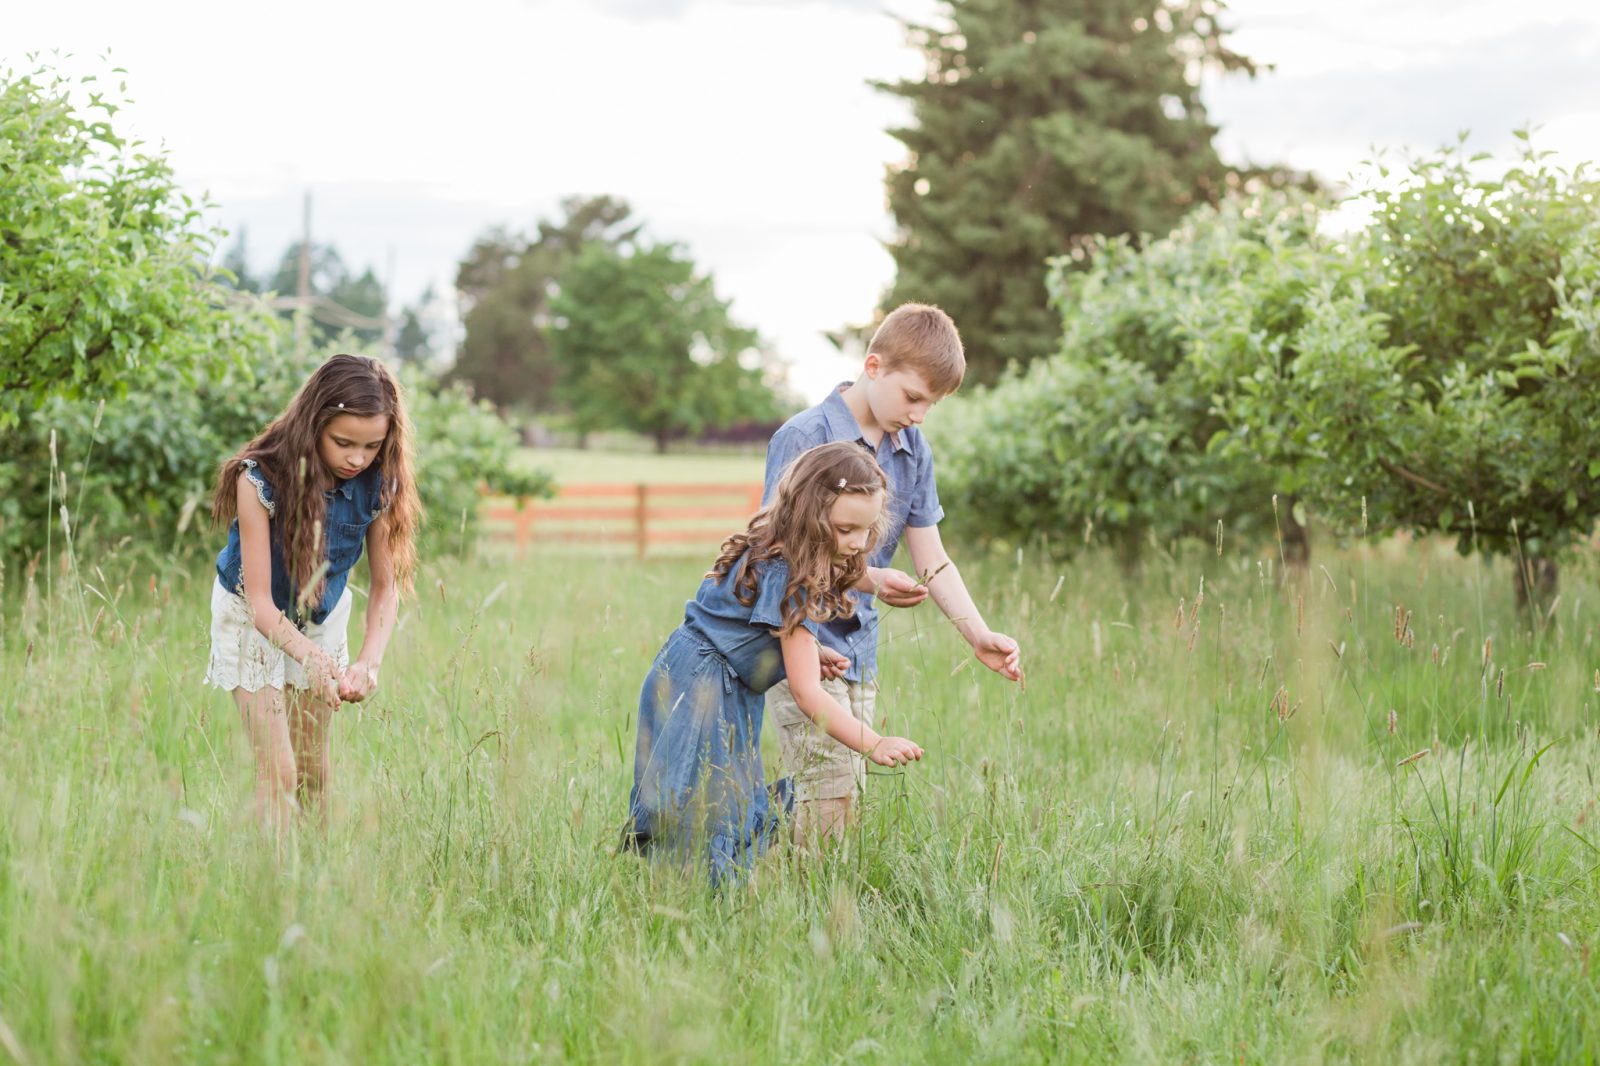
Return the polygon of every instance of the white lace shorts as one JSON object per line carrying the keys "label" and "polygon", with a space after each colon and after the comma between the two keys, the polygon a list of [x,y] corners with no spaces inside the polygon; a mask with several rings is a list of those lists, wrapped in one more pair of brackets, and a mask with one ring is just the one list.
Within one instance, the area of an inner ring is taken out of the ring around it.
{"label": "white lace shorts", "polygon": [[[246,599],[225,589],[220,581],[213,582],[210,654],[205,683],[223,690],[242,688],[248,692],[255,692],[264,687],[285,687],[310,688],[309,681],[301,664],[274,645],[256,629]],[[351,611],[352,595],[348,586],[322,624],[306,623],[304,635],[333,658],[341,669],[349,664],[347,626]]]}

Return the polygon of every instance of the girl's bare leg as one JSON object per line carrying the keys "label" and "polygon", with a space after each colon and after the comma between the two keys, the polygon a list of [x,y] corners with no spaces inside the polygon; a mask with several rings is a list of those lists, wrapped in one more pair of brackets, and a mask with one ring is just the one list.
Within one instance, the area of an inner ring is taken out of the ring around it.
{"label": "girl's bare leg", "polygon": [[297,807],[295,796],[295,756],[291,741],[283,690],[275,687],[265,687],[253,693],[241,688],[234,689],[233,693],[256,760],[255,808],[257,816],[263,827],[279,840],[292,819]]}
{"label": "girl's bare leg", "polygon": [[320,826],[326,827],[325,791],[331,779],[330,726],[335,705],[313,695],[314,690],[290,688],[288,692],[288,724],[296,770],[295,787],[301,810],[309,814],[314,813]]}

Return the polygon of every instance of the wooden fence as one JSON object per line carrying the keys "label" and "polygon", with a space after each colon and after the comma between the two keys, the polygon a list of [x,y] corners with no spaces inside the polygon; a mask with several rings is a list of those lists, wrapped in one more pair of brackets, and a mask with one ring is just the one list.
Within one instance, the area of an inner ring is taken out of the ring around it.
{"label": "wooden fence", "polygon": [[524,500],[519,508],[517,501],[502,497],[487,500],[482,514],[487,539],[513,542],[519,557],[532,545],[543,543],[631,544],[639,558],[646,557],[652,547],[671,544],[715,545],[742,527],[760,506],[763,488],[760,483],[714,484],[639,484],[587,484],[561,486],[553,499]]}

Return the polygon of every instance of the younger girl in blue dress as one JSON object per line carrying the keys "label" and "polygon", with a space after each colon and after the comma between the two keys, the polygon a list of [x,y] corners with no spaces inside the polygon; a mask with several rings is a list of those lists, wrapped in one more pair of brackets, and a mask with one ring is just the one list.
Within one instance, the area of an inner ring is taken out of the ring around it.
{"label": "younger girl in blue dress", "polygon": [[[413,540],[421,513],[412,474],[411,437],[400,385],[385,365],[371,357],[339,354],[313,372],[282,415],[220,468],[213,506],[216,522],[229,525],[228,541],[217,558],[217,580],[212,587],[212,627],[207,683],[231,692],[250,738],[257,765],[256,812],[271,830],[279,833],[297,810],[320,810],[331,769],[328,741],[330,717],[341,700],[362,701],[374,691],[402,592],[409,590],[417,556]],[[352,599],[347,579],[366,548],[370,558],[365,637],[359,656],[349,663],[346,633]]]}
{"label": "younger girl in blue dress", "polygon": [[841,675],[849,662],[814,639],[820,623],[854,616],[853,586],[863,580],[867,557],[880,536],[887,490],[886,477],[871,455],[852,442],[835,442],[802,453],[784,473],[769,507],[756,514],[745,531],[728,538],[677,628],[658,653],[640,694],[634,778],[625,844],[682,865],[705,860],[714,884],[749,864],[766,845],[774,825],[759,752],[765,690],[786,677],[802,711],[839,742],[883,766],[897,766],[922,757],[922,748],[906,738],[880,736],[845,710],[821,688],[821,677]]}

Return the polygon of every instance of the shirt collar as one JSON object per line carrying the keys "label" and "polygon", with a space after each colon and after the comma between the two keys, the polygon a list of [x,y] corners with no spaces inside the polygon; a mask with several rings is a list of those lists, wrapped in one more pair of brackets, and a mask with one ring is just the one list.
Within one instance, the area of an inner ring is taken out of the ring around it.
{"label": "shirt collar", "polygon": [[[866,442],[865,435],[857,419],[843,399],[843,391],[851,386],[853,382],[845,381],[836,386],[824,400],[822,406],[823,414],[831,438]],[[909,443],[904,432],[888,432],[887,435],[896,451],[910,452]]]}
{"label": "shirt collar", "polygon": [[334,490],[341,494],[348,500],[354,499],[355,489],[355,482],[364,476],[371,468],[369,467],[353,477],[337,482]]}

